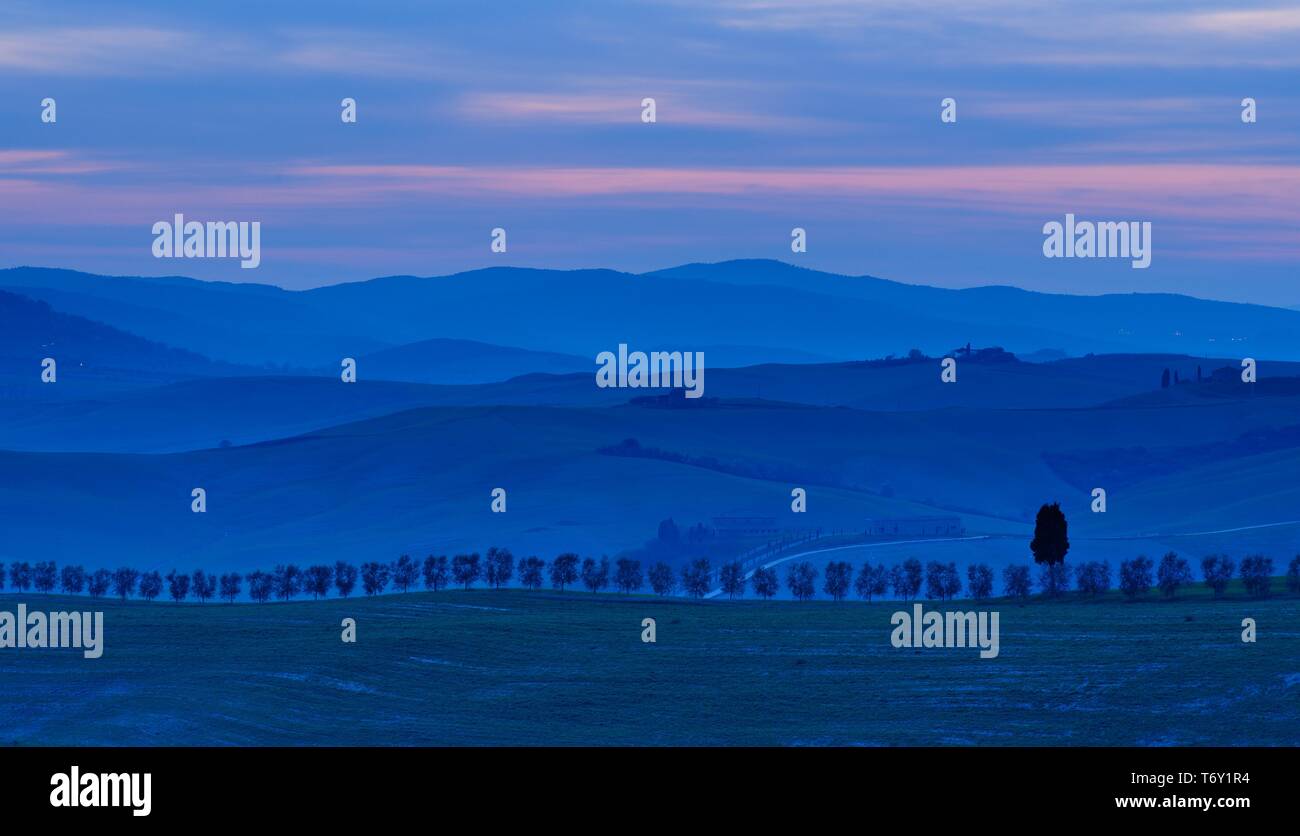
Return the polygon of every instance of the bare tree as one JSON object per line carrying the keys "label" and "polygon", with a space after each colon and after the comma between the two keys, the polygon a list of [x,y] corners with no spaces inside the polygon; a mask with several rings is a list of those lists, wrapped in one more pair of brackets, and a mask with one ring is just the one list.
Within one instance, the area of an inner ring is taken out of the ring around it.
{"label": "bare tree", "polygon": [[768,567],[760,567],[755,569],[751,581],[756,595],[766,600],[776,595],[779,590],[779,583],[775,569]]}
{"label": "bare tree", "polygon": [[738,560],[723,564],[719,571],[719,584],[722,592],[728,595],[728,599],[733,599],[738,596],[743,596],[746,583],[745,574],[742,564]]}

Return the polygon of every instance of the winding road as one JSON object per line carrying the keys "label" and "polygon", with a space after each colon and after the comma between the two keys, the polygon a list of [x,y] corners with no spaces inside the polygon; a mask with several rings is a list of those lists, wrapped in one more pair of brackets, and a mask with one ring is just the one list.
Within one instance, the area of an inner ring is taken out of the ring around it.
{"label": "winding road", "polygon": [[[990,539],[995,535],[975,535],[971,536],[884,541],[854,544],[803,551],[781,557],[763,564],[759,568],[769,568],[791,560],[818,554],[853,549],[859,549],[909,544],[982,540]],[[705,599],[712,599],[722,594],[721,588],[716,588],[705,595]],[[755,570],[751,570],[744,575],[746,582],[751,579]]]}
{"label": "winding road", "polygon": [[[984,540],[1006,535],[971,535],[973,536],[884,541],[854,544],[803,551],[781,557],[761,565],[761,568],[770,568],[785,562],[814,555],[844,550],[912,544]],[[1206,536],[1292,525],[1300,525],[1300,519],[1270,523],[1242,526],[1224,529],[1190,532],[1168,533],[1151,533],[1103,537],[1080,538],[1080,540],[1131,540],[1182,537]],[[722,592],[720,588],[715,588],[705,595],[706,600],[720,596]],[[752,578],[754,570],[750,570],[745,576],[746,582]]]}

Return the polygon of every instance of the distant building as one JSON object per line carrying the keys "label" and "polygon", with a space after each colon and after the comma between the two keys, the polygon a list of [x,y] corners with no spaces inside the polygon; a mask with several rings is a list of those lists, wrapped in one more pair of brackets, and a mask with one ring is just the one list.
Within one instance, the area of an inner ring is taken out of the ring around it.
{"label": "distant building", "polygon": [[721,516],[712,518],[713,527],[718,538],[766,537],[775,536],[782,533],[777,525],[775,517],[763,516]]}
{"label": "distant building", "polygon": [[966,533],[959,517],[946,516],[920,516],[914,517],[876,518],[868,519],[866,533],[871,536],[896,537],[960,536]]}

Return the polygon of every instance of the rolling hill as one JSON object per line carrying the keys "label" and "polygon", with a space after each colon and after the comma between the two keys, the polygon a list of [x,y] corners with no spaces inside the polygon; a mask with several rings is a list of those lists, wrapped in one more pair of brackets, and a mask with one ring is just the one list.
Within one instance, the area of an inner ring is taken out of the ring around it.
{"label": "rolling hill", "polygon": [[[358,383],[344,385],[332,371],[319,377],[277,376],[194,379],[74,398],[58,387],[31,388],[25,398],[0,400],[0,450],[162,453],[265,441],[417,407],[495,405],[587,407],[614,406],[657,391],[596,387],[591,370],[566,375],[532,374],[485,384],[427,385],[372,379],[383,372],[383,361],[360,358]],[[1024,363],[1002,353],[977,351],[968,358],[959,354],[959,383],[947,386],[938,380],[938,358],[803,365],[772,364],[734,369],[717,368],[706,371],[705,397],[763,405],[798,404],[882,412],[941,410],[1079,409],[1107,405],[1138,409],[1206,406],[1220,401],[1285,399],[1300,396],[1300,375],[1300,363],[1261,361],[1259,383],[1250,385],[1223,376],[1159,389],[1162,370],[1172,368],[1193,382],[1197,368],[1232,370],[1233,361],[1163,355],[1097,355],[1047,363]],[[534,355],[472,344],[470,354],[505,357],[507,363],[527,363]],[[438,349],[428,345],[416,356],[433,356]],[[1262,413],[1287,422],[1265,403]],[[415,366],[394,375],[415,375]]]}
{"label": "rolling hill", "polygon": [[359,373],[369,379],[436,384],[467,384],[500,381],[531,373],[558,374],[584,372],[594,369],[594,360],[580,356],[526,350],[474,341],[436,338],[385,349],[358,358]]}
{"label": "rolling hill", "polygon": [[[1289,338],[1297,313],[1162,297],[1056,297],[994,289],[951,291],[804,271],[774,262],[731,262],[636,276],[605,271],[487,270],[436,279],[394,277],[303,292],[179,279],[108,279],[63,271],[3,270],[0,286],[20,286],[50,302],[0,291],[0,495],[1,555],[39,555],[71,560],[247,569],[290,560],[353,560],[507,546],[519,553],[615,553],[643,546],[667,517],[687,528],[721,515],[772,516],[778,528],[857,532],[871,516],[960,515],[969,531],[999,536],[953,551],[996,564],[1024,558],[1023,538],[1040,502],[1062,501],[1081,553],[1120,557],[1127,550],[1252,526],[1251,545],[1281,555],[1296,546],[1292,519],[1291,461],[1300,445],[1300,362],[1253,349]],[[598,389],[589,357],[620,342],[661,349],[707,346],[704,399],[687,402],[645,389]],[[1078,349],[1091,345],[1199,345],[1198,353],[1098,353],[1027,363],[977,340],[984,327],[1002,344]],[[1260,383],[1241,384],[1236,371],[1244,352],[1258,354]],[[39,384],[39,358],[52,353],[61,362],[58,385]],[[344,385],[336,372],[339,356],[358,356],[360,382]],[[802,362],[725,367],[724,359],[795,357]],[[509,513],[491,514],[488,493],[498,486],[509,491]],[[934,340],[933,356],[898,352],[919,334]],[[789,512],[790,488],[809,489],[808,514]],[[940,383],[938,359],[957,358],[958,383]],[[1109,490],[1107,514],[1089,513],[1092,486]],[[208,513],[190,513],[190,490],[208,490]],[[878,360],[820,361],[870,353],[899,355]],[[1189,318],[1167,340],[1168,316]],[[299,365],[319,375],[283,374]]]}
{"label": "rolling hill", "polygon": [[[1106,407],[999,410],[964,408],[884,412],[796,404],[719,400],[691,409],[662,408],[651,403],[608,406],[438,406],[413,409],[256,444],[158,455],[30,452],[0,452],[0,522],[6,533],[5,552],[71,559],[189,564],[241,569],[288,560],[351,559],[508,546],[517,553],[616,553],[653,539],[659,521],[671,517],[685,527],[730,514],[771,516],[780,527],[862,531],[867,517],[958,514],[971,532],[1026,536],[1039,503],[1061,500],[1078,538],[1173,534],[1273,521],[1290,503],[1289,450],[1233,457],[1230,445],[1241,433],[1291,425],[1300,402],[1296,397],[1213,401],[1198,407]],[[1089,514],[1090,486],[1070,483],[1055,461],[1118,448],[1192,447],[1227,444],[1230,451],[1202,473],[1191,459],[1186,471],[1111,487],[1108,515]],[[807,487],[810,507],[804,516],[790,513],[790,488]],[[490,490],[508,489],[508,513],[490,512]],[[207,489],[208,513],[190,513],[190,490]],[[1292,543],[1296,532],[1278,530],[1279,543]],[[74,526],[51,526],[50,519],[75,519]],[[1022,541],[1004,559],[1022,559]],[[1231,486],[1228,499],[1213,486]]]}
{"label": "rolling hill", "polygon": [[914,347],[936,355],[969,342],[1023,352],[1050,349],[1071,353],[1163,353],[1300,360],[1300,311],[1163,294],[1053,295],[997,286],[954,290],[817,272],[774,261],[736,261],[680,267],[639,275],[606,270],[561,271],[495,267],[435,278],[395,276],[292,292],[271,286],[203,282],[180,278],[103,277],[69,271],[22,267],[0,271],[0,286],[48,301],[60,310],[110,324],[146,338],[231,362],[303,369],[333,367],[341,356],[358,357],[398,346],[436,339],[499,342],[529,350],[591,357],[622,342],[649,349],[714,350],[721,366],[804,359],[849,360],[904,353]]}
{"label": "rolling hill", "polygon": [[[49,304],[12,293],[0,292],[0,390],[6,399],[64,399],[189,378],[235,374],[249,370],[238,365],[212,361],[196,353],[150,341],[102,323],[54,310]],[[56,383],[41,383],[42,363],[46,357],[56,360]]]}

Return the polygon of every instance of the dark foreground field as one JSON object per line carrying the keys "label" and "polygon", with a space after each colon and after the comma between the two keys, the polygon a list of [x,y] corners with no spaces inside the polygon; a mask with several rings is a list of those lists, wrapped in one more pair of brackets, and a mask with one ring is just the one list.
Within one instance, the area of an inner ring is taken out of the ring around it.
{"label": "dark foreground field", "polygon": [[[982,661],[974,649],[903,651],[890,646],[890,615],[908,604],[714,602],[487,590],[264,605],[120,603],[54,596],[0,596],[0,609],[104,609],[106,649],[101,660],[83,660],[80,651],[0,649],[0,742],[17,744],[163,745],[378,744],[772,744],[883,745],[963,744],[1192,745],[1300,745],[1300,601],[1294,598],[1210,600],[1198,592],[1173,602],[993,602],[982,607],[1001,612],[1001,656]],[[342,644],[340,621],[347,616],[358,620],[358,643]],[[1258,643],[1241,642],[1241,619],[1258,620]],[[657,644],[640,641],[644,617],[657,619]]]}

